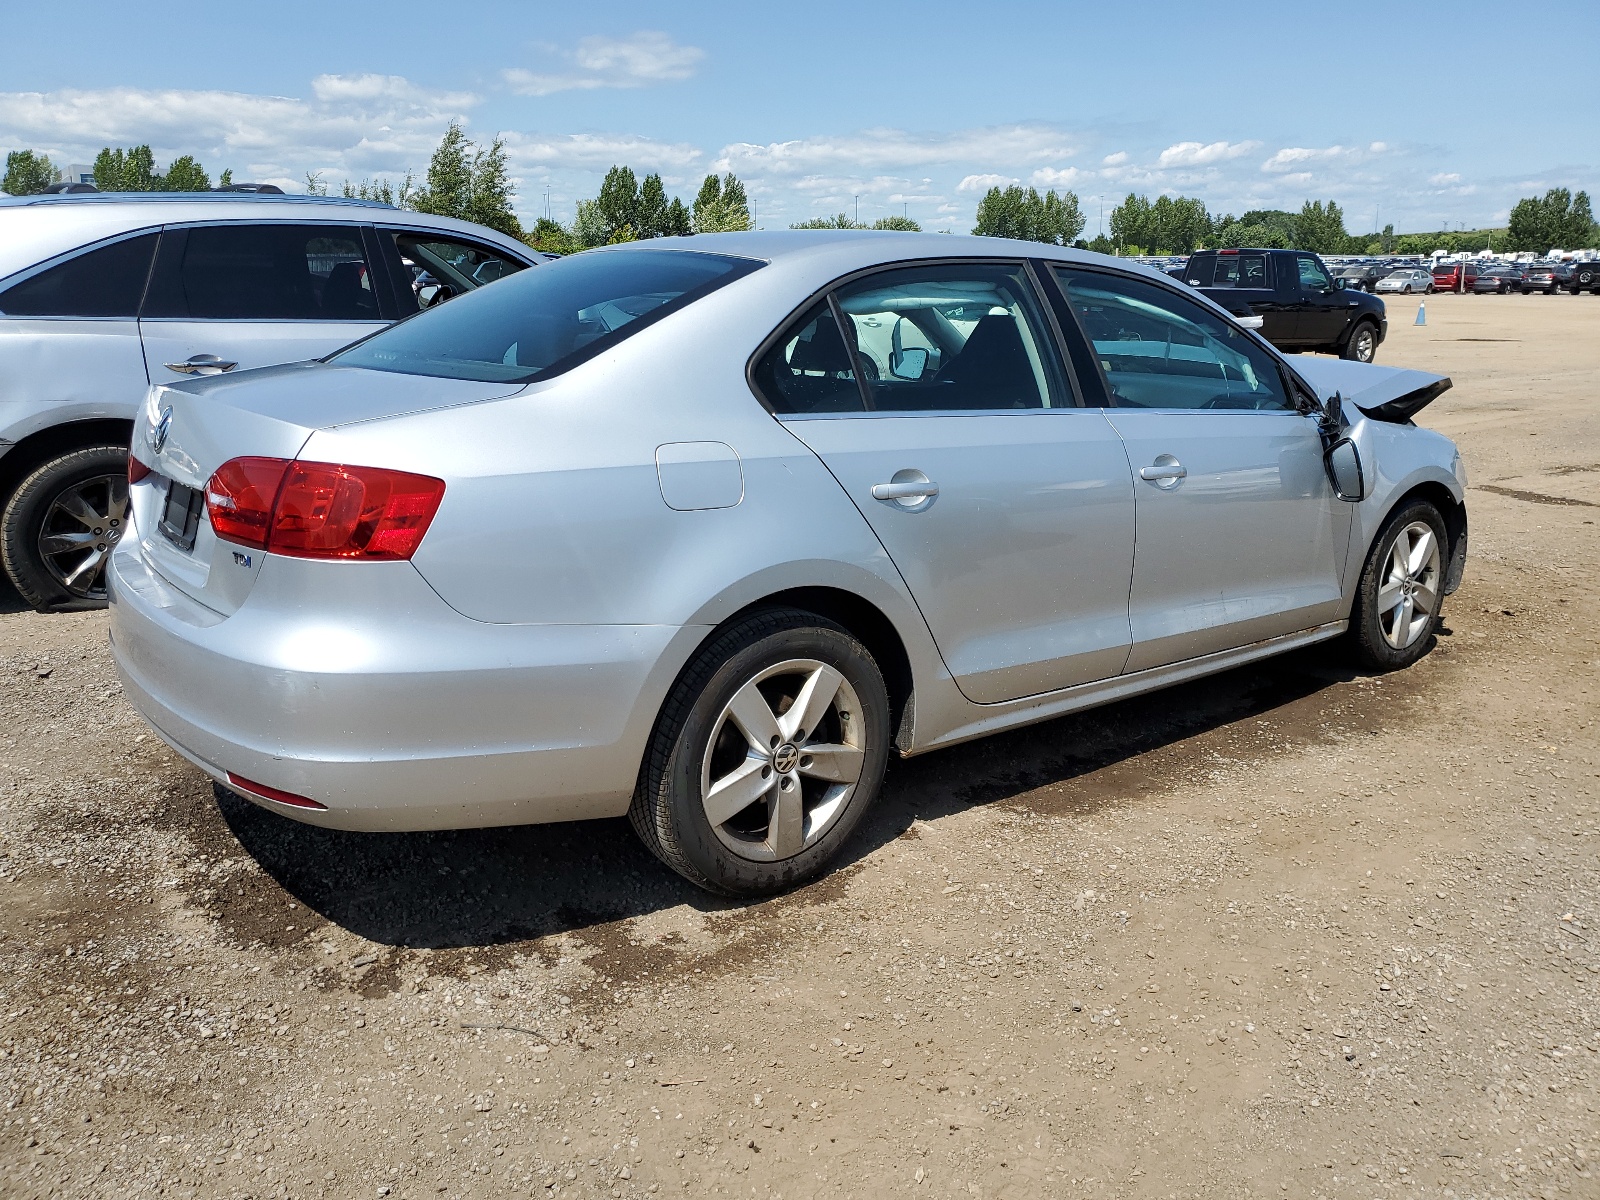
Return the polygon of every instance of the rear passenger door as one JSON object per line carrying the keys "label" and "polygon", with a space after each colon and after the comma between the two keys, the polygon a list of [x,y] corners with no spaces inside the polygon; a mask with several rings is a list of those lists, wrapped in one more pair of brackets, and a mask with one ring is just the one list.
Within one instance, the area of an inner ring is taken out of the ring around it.
{"label": "rear passenger door", "polygon": [[1028,270],[1021,264],[968,262],[881,271],[848,282],[783,332],[757,363],[756,383],[781,421],[821,458],[865,517],[908,585],[960,690],[973,702],[998,702],[1118,675],[1129,651],[1127,599],[1133,552],[1133,484],[1120,439],[1101,413],[1078,407]]}
{"label": "rear passenger door", "polygon": [[[1262,336],[1275,345],[1291,344],[1296,340],[1298,316],[1291,293],[1288,299],[1278,293],[1272,274],[1272,256],[1262,252],[1236,251],[1229,250],[1216,253],[1213,281],[1205,286],[1228,290],[1227,299],[1246,302],[1255,314],[1263,318]],[[1218,302],[1226,302],[1219,295]]]}
{"label": "rear passenger door", "polygon": [[529,264],[500,248],[454,234],[431,230],[410,230],[378,226],[374,232],[395,282],[399,316],[407,316],[526,268]]}
{"label": "rear passenger door", "polygon": [[140,317],[140,331],[149,379],[154,383],[320,357],[382,328],[396,316],[393,298],[381,285],[373,267],[375,244],[368,229],[351,224],[237,222],[164,229]]}

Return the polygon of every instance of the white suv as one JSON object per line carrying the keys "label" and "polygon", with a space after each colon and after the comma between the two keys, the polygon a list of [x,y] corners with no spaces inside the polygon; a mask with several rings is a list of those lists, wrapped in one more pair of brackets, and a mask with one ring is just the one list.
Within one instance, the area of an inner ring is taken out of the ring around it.
{"label": "white suv", "polygon": [[544,260],[522,243],[485,227],[357,200],[221,192],[188,194],[79,194],[0,199],[0,554],[21,597],[41,610],[98,607],[105,603],[103,564],[123,528],[127,498],[126,458],[134,414],[150,384],[324,356],[409,314]]}

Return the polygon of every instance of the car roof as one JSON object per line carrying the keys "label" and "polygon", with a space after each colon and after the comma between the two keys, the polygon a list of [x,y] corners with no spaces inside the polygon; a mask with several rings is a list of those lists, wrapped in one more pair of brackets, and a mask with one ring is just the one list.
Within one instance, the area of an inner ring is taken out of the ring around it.
{"label": "car roof", "polygon": [[107,192],[0,198],[0,279],[95,242],[167,225],[228,221],[339,221],[419,227],[457,233],[506,248],[515,247],[528,259],[541,257],[514,238],[466,221],[403,210],[378,202],[352,198],[234,192],[167,193],[125,193]]}

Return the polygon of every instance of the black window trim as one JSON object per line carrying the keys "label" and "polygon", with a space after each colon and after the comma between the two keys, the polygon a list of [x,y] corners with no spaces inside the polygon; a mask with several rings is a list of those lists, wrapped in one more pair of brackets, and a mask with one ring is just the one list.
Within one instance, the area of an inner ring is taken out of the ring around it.
{"label": "black window trim", "polygon": [[[1175,285],[1168,279],[1160,279],[1100,265],[1063,259],[1049,259],[1051,267],[1072,269],[1114,278],[1133,279],[1152,284],[1182,299],[1198,305],[1248,337],[1252,337],[1257,345],[1266,351],[1278,368],[1287,398],[1294,402],[1298,393],[1315,402],[1318,393],[1300,377],[1278,349],[1254,331],[1243,328],[1233,315],[1201,294]],[[1118,408],[1098,356],[1065,294],[1065,289],[1061,289],[1066,311],[1071,320],[1071,326],[1094,364],[1107,409]],[[1288,412],[1304,416],[1315,415],[1297,405],[1286,410],[1226,409],[1207,410],[1183,408],[1136,410],[1141,412],[1184,413],[1211,411],[1233,414],[1254,413],[1277,415]],[[1059,280],[1051,280],[1059,287]]]}
{"label": "black window trim", "polygon": [[[808,295],[801,303],[791,309],[748,357],[745,373],[747,385],[760,405],[778,422],[858,418],[866,417],[901,418],[996,415],[1012,416],[1077,411],[1088,407],[1063,341],[1061,328],[1053,317],[1050,297],[1041,287],[1040,274],[1032,269],[1033,260],[1028,257],[986,256],[948,256],[887,261],[859,268],[837,277]],[[849,284],[875,274],[911,268],[965,265],[1020,267],[1031,282],[1035,301],[1046,318],[1045,347],[1055,351],[1056,363],[1069,390],[1070,403],[1055,407],[1032,409],[876,410],[860,368],[857,352],[850,339],[843,337],[842,312],[835,293]],[[792,333],[796,323],[820,303],[825,303],[841,331],[864,408],[857,411],[818,413],[779,413],[757,383],[756,368],[768,352]]]}
{"label": "black window trim", "polygon": [[[137,237],[163,233],[165,227],[159,224],[130,230],[80,245],[17,271],[0,280],[0,298],[11,288],[79,257]],[[12,315],[0,308],[0,317],[9,320],[74,321],[126,321],[138,319],[159,252],[159,237],[148,268],[135,313],[126,316]]]}

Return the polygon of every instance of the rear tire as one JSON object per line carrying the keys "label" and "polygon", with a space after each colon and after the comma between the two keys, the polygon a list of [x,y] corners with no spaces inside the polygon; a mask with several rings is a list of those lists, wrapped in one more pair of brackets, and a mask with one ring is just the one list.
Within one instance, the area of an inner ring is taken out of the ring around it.
{"label": "rear tire", "polygon": [[1370,363],[1374,360],[1378,344],[1378,332],[1376,327],[1370,320],[1359,320],[1351,331],[1340,351],[1340,357],[1350,360]]}
{"label": "rear tire", "polygon": [[27,476],[6,505],[0,520],[0,550],[7,574],[23,599],[39,611],[71,611],[106,607],[105,568],[112,549],[127,528],[128,488],[126,446],[99,445],[68,452],[43,463]]}
{"label": "rear tire", "polygon": [[813,613],[777,608],[748,616],[718,633],[686,667],[667,698],[653,732],[628,817],[646,846],[667,865],[703,889],[728,896],[755,897],[787,890],[822,873],[839,852],[880,789],[889,748],[889,703],[881,671],[866,648],[845,629]]}
{"label": "rear tire", "polygon": [[1353,656],[1364,669],[1390,671],[1409,667],[1426,654],[1440,619],[1449,544],[1445,521],[1435,506],[1424,500],[1412,500],[1391,515],[1370,550],[1360,578],[1348,635]]}

